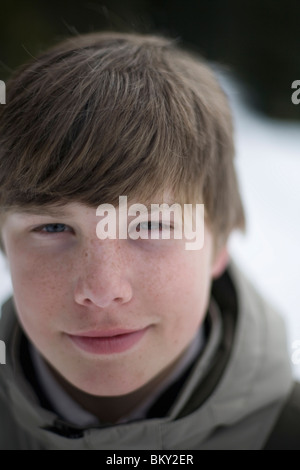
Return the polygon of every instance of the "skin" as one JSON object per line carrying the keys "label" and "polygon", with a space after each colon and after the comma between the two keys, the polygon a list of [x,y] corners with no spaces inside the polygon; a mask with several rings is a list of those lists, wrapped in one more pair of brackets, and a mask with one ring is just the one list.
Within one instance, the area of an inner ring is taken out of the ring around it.
{"label": "skin", "polygon": [[[24,331],[46,360],[52,372],[63,386],[81,405],[104,421],[114,422],[126,414],[153,391],[157,385],[173,368],[193,339],[206,314],[212,278],[220,275],[226,266],[228,258],[226,247],[214,256],[212,235],[205,223],[205,239],[203,249],[196,251],[184,250],[185,239],[155,240],[110,239],[98,240],[95,227],[99,221],[95,209],[76,202],[64,205],[64,214],[57,216],[46,215],[42,208],[40,214],[31,214],[20,211],[8,213],[2,227],[3,242],[11,273],[16,311]],[[137,329],[148,328],[141,340],[126,352],[104,355],[96,355],[82,351],[72,343],[67,335],[92,330],[107,330],[112,328]],[[49,225],[54,223],[65,224],[62,232],[48,233]]]}

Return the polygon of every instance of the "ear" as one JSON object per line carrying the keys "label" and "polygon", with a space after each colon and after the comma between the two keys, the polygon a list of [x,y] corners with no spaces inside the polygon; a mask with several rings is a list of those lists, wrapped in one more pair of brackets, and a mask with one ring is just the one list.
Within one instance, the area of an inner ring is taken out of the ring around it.
{"label": "ear", "polygon": [[218,278],[223,273],[226,268],[229,261],[229,256],[227,246],[225,245],[217,254],[213,262],[211,270],[211,274],[213,278]]}

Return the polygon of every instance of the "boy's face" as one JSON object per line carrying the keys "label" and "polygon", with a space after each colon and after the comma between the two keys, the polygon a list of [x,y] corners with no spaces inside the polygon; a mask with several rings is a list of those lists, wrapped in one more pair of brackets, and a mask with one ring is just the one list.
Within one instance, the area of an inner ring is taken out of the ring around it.
{"label": "boy's face", "polygon": [[159,375],[163,376],[183,353],[194,337],[205,315],[208,303],[211,278],[220,271],[220,259],[213,260],[213,242],[211,232],[205,227],[204,247],[197,251],[185,250],[185,239],[155,240],[110,239],[100,240],[96,234],[96,226],[99,220],[94,209],[79,203],[69,203],[64,208],[65,215],[55,216],[47,215],[42,208],[40,214],[17,212],[8,214],[3,226],[2,234],[11,274],[16,308],[21,323],[28,336],[54,369],[78,389],[94,395],[105,396],[123,395],[138,389]]}

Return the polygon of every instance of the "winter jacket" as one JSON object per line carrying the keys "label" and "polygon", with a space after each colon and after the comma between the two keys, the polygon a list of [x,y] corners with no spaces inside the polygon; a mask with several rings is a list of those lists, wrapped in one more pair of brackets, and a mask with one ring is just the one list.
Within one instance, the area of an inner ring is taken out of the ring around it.
{"label": "winter jacket", "polygon": [[181,386],[167,414],[161,417],[155,417],[117,425],[98,425],[88,428],[79,427],[65,421],[51,410],[37,391],[28,353],[28,342],[17,319],[12,298],[3,305],[0,323],[0,338],[6,343],[6,365],[0,365],[0,449],[74,449],[137,450],[141,449],[160,450],[231,449],[263,449],[293,387],[293,382],[283,320],[273,308],[268,304],[231,260],[229,267],[221,277],[213,282],[211,293],[211,305],[205,322],[206,338],[205,346]]}

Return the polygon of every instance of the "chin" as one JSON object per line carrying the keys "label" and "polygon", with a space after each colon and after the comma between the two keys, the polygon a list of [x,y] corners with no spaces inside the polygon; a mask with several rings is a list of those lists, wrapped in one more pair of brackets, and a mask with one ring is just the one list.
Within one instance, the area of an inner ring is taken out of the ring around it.
{"label": "chin", "polygon": [[142,388],[147,383],[147,379],[136,381],[130,380],[127,375],[123,380],[119,377],[118,379],[112,378],[109,380],[97,380],[96,382],[94,377],[90,380],[84,379],[86,380],[71,380],[70,383],[78,389],[83,392],[94,396],[105,397],[114,397],[126,395],[130,394]]}

